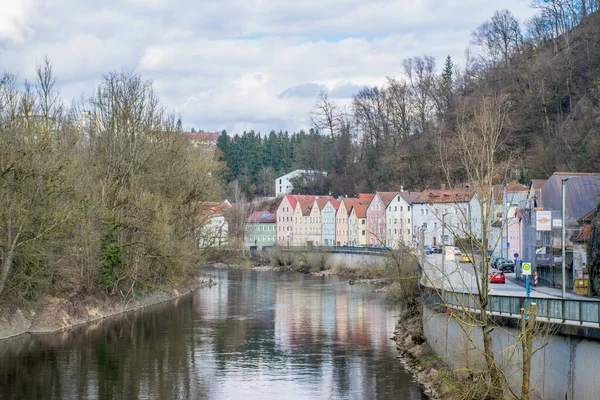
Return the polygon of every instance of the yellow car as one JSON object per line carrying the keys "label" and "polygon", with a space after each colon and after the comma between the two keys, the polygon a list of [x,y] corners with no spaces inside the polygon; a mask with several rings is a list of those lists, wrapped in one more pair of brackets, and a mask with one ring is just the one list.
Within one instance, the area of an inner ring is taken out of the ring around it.
{"label": "yellow car", "polygon": [[473,261],[472,257],[469,255],[465,254],[460,256],[459,261],[461,263],[472,263]]}

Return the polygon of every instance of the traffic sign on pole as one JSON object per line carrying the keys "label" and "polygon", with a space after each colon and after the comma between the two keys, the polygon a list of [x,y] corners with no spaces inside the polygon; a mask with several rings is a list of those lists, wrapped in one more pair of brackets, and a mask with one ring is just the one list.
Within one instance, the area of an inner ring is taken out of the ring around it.
{"label": "traffic sign on pole", "polygon": [[522,275],[526,276],[530,276],[532,274],[531,263],[525,262],[526,263],[522,263]]}

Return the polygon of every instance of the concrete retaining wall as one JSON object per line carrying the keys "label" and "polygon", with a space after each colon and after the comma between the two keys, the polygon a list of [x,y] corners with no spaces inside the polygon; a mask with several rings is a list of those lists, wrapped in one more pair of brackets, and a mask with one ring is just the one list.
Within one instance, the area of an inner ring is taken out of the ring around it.
{"label": "concrete retaining wall", "polygon": [[[563,335],[542,337],[534,343],[534,350],[545,344],[533,357],[531,386],[533,391],[531,399],[558,399],[562,400],[593,399],[600,399],[600,342]],[[460,324],[450,314],[437,312],[423,305],[423,322],[424,334],[433,350],[446,361],[450,368],[459,369],[466,367],[484,369],[484,360],[481,354],[483,347],[481,329]],[[519,331],[508,327],[496,327],[493,332],[494,351],[498,364],[504,369],[510,388],[515,394],[519,395],[522,380],[521,371],[522,354],[518,339]]]}

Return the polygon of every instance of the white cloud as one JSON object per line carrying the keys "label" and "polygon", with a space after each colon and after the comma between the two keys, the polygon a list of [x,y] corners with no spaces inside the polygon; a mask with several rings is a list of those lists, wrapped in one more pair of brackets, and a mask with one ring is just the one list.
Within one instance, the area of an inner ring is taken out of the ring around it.
{"label": "white cloud", "polygon": [[[45,54],[52,59],[64,97],[78,97],[84,89],[89,94],[103,72],[135,68],[144,78],[153,80],[157,92],[170,109],[181,114],[188,126],[207,129],[252,129],[264,132],[273,129],[297,130],[308,125],[308,114],[314,103],[313,89],[327,88],[335,100],[345,104],[353,92],[366,85],[382,85],[387,77],[402,74],[402,59],[427,54],[434,56],[440,64],[448,53],[460,64],[472,30],[490,16],[498,6],[494,0],[449,0],[444,3],[432,0],[306,0],[302,1],[228,0],[174,1],[156,0],[102,1],[56,0],[51,2],[11,1],[8,11],[0,14],[0,58],[5,69],[28,79],[32,78],[35,65]],[[501,4],[524,20],[533,13],[526,0],[509,0]]]}
{"label": "white cloud", "polygon": [[28,24],[28,20],[33,4],[32,0],[9,1],[9,0],[0,2],[0,44],[2,40],[8,40],[17,43],[22,43],[31,32],[31,29]]}

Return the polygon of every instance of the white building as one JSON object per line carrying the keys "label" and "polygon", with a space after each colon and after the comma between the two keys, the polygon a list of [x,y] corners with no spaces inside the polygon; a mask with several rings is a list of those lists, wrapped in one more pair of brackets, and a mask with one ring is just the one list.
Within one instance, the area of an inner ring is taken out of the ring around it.
{"label": "white building", "polygon": [[196,230],[196,234],[198,242],[199,248],[217,247],[228,244],[228,223],[225,214],[233,206],[226,200],[220,203],[216,202],[203,202],[201,205],[201,211],[198,219],[199,225]]}
{"label": "white building", "polygon": [[[316,171],[304,170],[296,170],[281,176],[275,179],[275,192],[277,197],[292,193],[293,187],[291,180],[299,177],[310,178],[321,173]],[[327,175],[324,171],[322,175]]]}
{"label": "white building", "polygon": [[400,248],[400,244],[410,245],[412,242],[412,227],[411,220],[412,216],[411,207],[412,202],[416,200],[420,197],[420,192],[416,192],[404,191],[402,187],[400,191],[388,205],[386,209],[387,228],[386,237],[386,242],[388,246],[395,249]]}
{"label": "white building", "polygon": [[474,190],[467,188],[460,188],[451,190],[426,190],[412,203],[413,235],[413,240],[421,245],[455,245],[455,238],[474,237],[480,239],[482,234],[482,213],[478,198]]}

